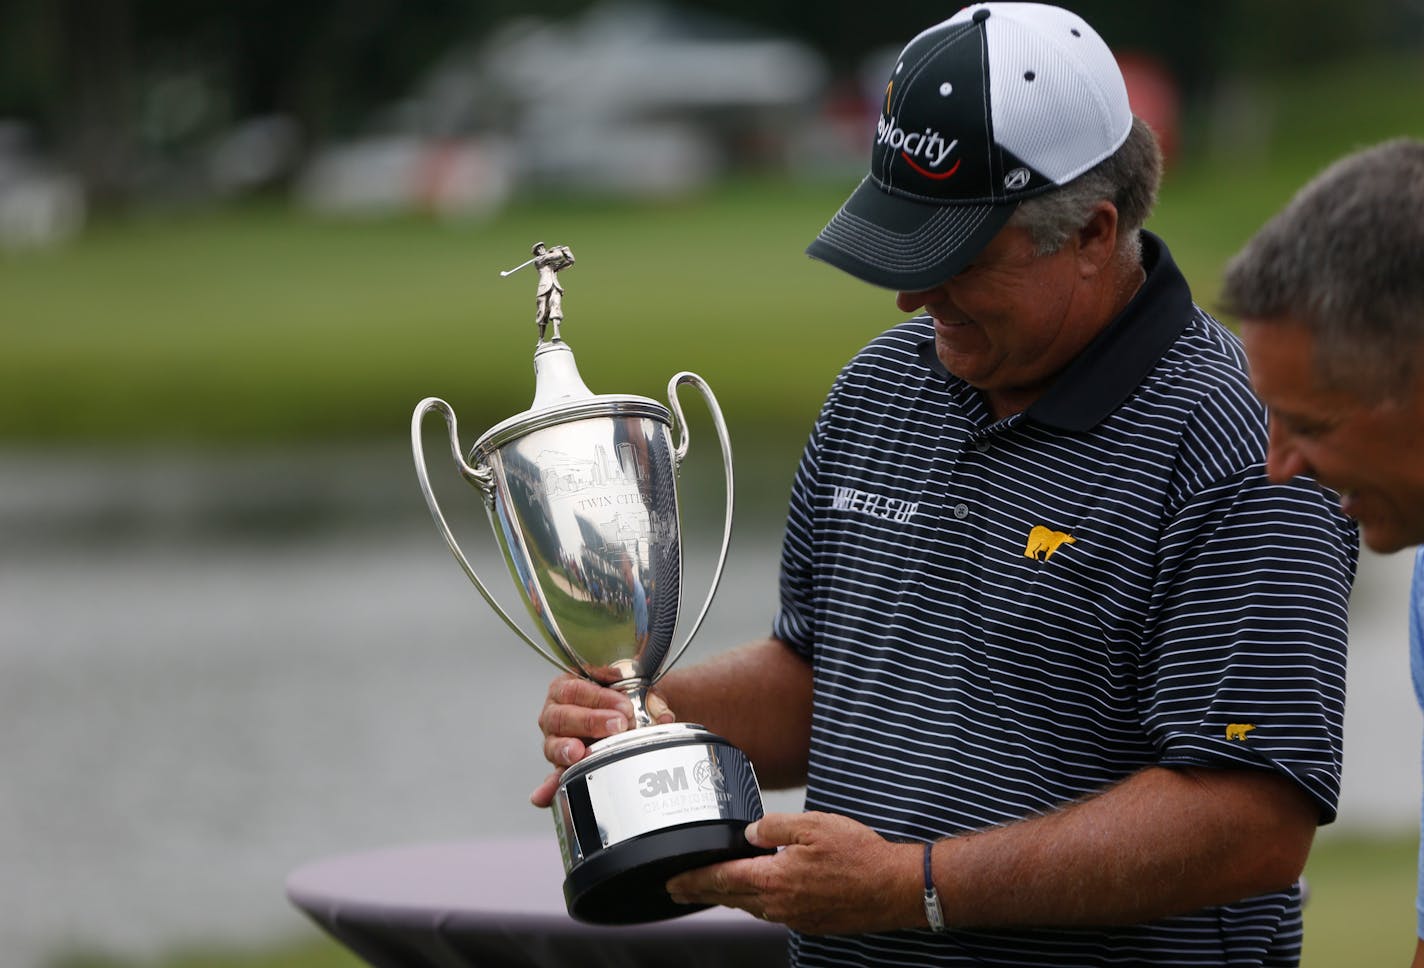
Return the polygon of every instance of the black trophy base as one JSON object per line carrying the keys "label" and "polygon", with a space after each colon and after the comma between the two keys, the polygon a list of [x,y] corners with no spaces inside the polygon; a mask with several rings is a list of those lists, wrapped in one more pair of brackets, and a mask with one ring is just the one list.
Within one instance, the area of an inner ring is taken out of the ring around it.
{"label": "black trophy base", "polygon": [[674,903],[665,890],[665,882],[678,873],[719,862],[774,853],[772,849],[755,847],[745,839],[746,820],[714,820],[651,832],[611,846],[571,868],[563,884],[569,915],[583,922],[606,925],[634,924],[670,919],[705,909],[710,905]]}

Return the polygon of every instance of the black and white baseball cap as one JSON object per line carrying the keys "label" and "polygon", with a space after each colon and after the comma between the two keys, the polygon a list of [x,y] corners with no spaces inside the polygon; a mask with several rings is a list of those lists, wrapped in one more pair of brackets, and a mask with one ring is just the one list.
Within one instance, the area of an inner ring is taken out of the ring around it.
{"label": "black and white baseball cap", "polygon": [[989,2],[972,5],[911,40],[897,60],[881,100],[869,173],[807,250],[808,254],[875,285],[905,292],[938,286],[963,269],[1002,228],[1021,200],[1065,184],[1117,151],[1130,133],[1132,116],[1122,75],[1108,46],[1081,17],[1056,6],[1032,3]]}

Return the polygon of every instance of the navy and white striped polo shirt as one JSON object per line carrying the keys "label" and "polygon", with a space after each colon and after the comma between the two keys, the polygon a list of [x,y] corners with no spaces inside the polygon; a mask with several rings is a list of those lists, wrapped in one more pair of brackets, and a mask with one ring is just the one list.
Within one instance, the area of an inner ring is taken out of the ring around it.
{"label": "navy and white striped polo shirt", "polygon": [[[773,632],[813,662],[815,697],[806,808],[848,815],[893,838],[926,840],[1021,819],[1091,793],[1152,764],[1272,769],[1288,776],[1316,800],[1324,823],[1334,818],[1341,769],[1347,606],[1358,548],[1356,532],[1328,495],[1310,483],[1270,484],[1264,476],[1265,415],[1251,390],[1239,341],[1192,303],[1188,287],[1159,239],[1143,233],[1148,279],[1129,306],[1027,411],[995,422],[978,392],[945,371],[934,355],[932,321],[913,318],[877,338],[840,373],[819,416],[794,483],[782,561],[782,601]],[[1301,925],[1295,890],[1151,923],[1117,929],[878,934],[849,937],[792,936],[798,965],[1281,965],[1298,963]]]}

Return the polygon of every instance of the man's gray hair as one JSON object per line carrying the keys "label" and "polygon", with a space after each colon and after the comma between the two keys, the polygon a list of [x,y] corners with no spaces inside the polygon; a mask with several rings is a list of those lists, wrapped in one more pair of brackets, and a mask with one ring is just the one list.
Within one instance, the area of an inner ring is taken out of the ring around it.
{"label": "man's gray hair", "polygon": [[1155,205],[1162,172],[1162,158],[1157,139],[1148,125],[1135,116],[1128,137],[1112,155],[1062,187],[1024,201],[1010,219],[1009,224],[1029,230],[1039,256],[1059,251],[1070,236],[1085,225],[1095,205],[1104,200],[1112,201],[1118,211],[1119,251],[1136,259],[1140,254],[1139,231]]}
{"label": "man's gray hair", "polygon": [[1416,356],[1424,346],[1424,142],[1403,137],[1351,154],[1331,165],[1308,184],[1244,246],[1226,267],[1222,300],[1227,313],[1256,321],[1294,320],[1314,333],[1316,373],[1322,378],[1382,400],[1409,389]]}

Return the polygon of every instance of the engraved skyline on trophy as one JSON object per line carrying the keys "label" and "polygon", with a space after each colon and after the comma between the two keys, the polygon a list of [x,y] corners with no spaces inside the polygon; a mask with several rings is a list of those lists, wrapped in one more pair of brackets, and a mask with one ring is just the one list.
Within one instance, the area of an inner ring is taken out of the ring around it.
{"label": "engraved skyline on trophy", "polygon": [[[662,885],[676,872],[762,851],[747,844],[742,830],[764,812],[754,772],[743,752],[695,723],[654,724],[645,706],[648,689],[680,658],[705,617],[723,573],[731,535],[734,493],[730,442],[720,409],[706,381],[685,370],[668,382],[668,407],[638,395],[596,395],[585,385],[561,332],[563,287],[558,275],[575,263],[570,247],[534,244],[532,258],[501,275],[536,266],[535,396],[529,409],[494,425],[462,456],[454,410],[437,396],[423,399],[412,414],[411,439],[419,483],[439,532],[481,596],[518,637],[556,667],[625,693],[634,707],[634,728],[591,745],[589,755],[562,775],[552,810],[566,873],[564,892],[570,915],[594,923],[633,923],[677,916],[699,908],[671,903]],[[720,550],[706,599],[677,646],[683,579],[677,478],[689,446],[689,432],[676,392],[685,383],[698,389],[708,407],[721,445],[726,503]],[[423,418],[433,410],[444,417],[457,472],[481,493],[497,541],[539,637],[530,636],[501,606],[461,551],[430,486],[421,435]]]}

